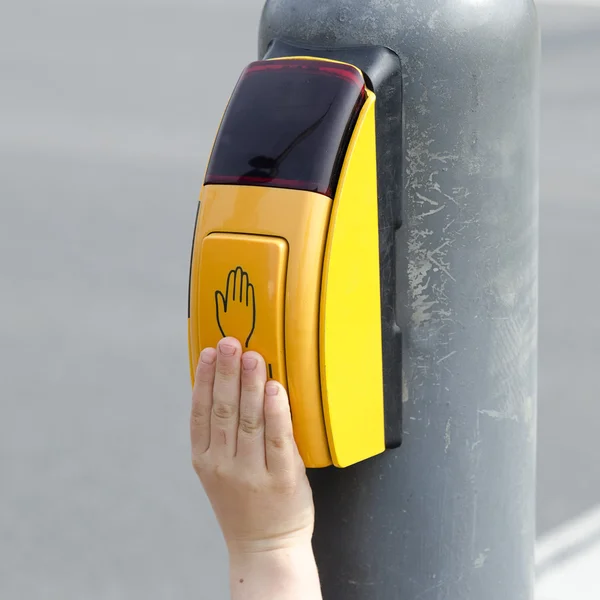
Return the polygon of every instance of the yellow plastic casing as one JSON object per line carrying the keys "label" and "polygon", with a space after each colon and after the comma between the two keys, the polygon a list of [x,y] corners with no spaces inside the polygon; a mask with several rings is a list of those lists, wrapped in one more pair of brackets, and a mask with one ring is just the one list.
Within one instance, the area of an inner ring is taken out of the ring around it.
{"label": "yellow plastic casing", "polygon": [[[287,388],[290,399],[296,441],[305,464],[311,467],[324,467],[332,464],[326,433],[321,396],[319,353],[319,316],[323,258],[332,205],[332,200],[324,195],[302,191],[251,186],[205,185],[201,193],[201,203],[195,237],[192,265],[190,308],[190,353],[192,366],[197,365],[201,348],[215,345],[221,336],[216,334],[214,311],[200,311],[200,297],[214,296],[211,274],[202,274],[201,265],[207,261],[202,257],[204,241],[216,233],[239,234],[285,239],[288,248],[284,314],[285,314],[284,337]],[[255,350],[264,355],[272,355],[272,348],[253,344],[251,339],[248,349]],[[256,303],[269,304],[269,298],[255,286]],[[241,257],[231,255],[230,262],[232,269],[242,262]],[[247,273],[252,268],[245,259]]]}
{"label": "yellow plastic casing", "polygon": [[321,377],[324,414],[333,464],[339,467],[346,467],[383,452],[385,448],[379,250],[375,114],[375,96],[370,94],[362,111],[350,142],[337,191],[330,221],[323,271],[320,324]]}
{"label": "yellow plastic casing", "polygon": [[202,347],[214,346],[223,335],[215,317],[215,291],[223,290],[228,276],[244,260],[245,286],[252,280],[256,306],[271,306],[275,314],[262,321],[257,308],[256,331],[246,348],[261,352],[273,368],[271,375],[286,385],[290,399],[295,438],[305,465],[311,469],[329,466],[346,467],[385,451],[381,326],[375,120],[375,95],[369,91],[348,147],[334,200],[314,192],[253,186],[205,185],[202,190],[194,240],[190,285],[189,351],[192,380]]}

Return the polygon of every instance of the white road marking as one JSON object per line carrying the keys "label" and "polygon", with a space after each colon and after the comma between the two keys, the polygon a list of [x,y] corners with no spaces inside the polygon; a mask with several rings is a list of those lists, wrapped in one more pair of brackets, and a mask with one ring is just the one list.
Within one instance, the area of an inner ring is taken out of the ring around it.
{"label": "white road marking", "polygon": [[561,526],[539,540],[536,549],[536,566],[538,573],[536,589],[536,600],[598,600],[600,596],[600,505],[587,513]]}

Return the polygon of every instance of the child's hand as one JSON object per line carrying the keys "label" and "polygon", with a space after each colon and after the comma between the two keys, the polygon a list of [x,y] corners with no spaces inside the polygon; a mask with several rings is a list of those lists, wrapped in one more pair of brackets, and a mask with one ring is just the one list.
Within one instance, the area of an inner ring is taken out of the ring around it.
{"label": "child's hand", "polygon": [[267,597],[282,600],[321,600],[319,579],[311,544],[314,522],[312,494],[303,464],[294,439],[288,398],[282,386],[275,382],[266,383],[266,364],[260,355],[250,352],[243,355],[239,341],[227,337],[219,343],[218,350],[204,349],[197,369],[191,420],[191,436],[194,467],[204,486],[220,524],[229,550],[232,600],[262,600]]}
{"label": "child's hand", "polygon": [[198,363],[191,419],[193,465],[207,493],[220,524],[231,555],[245,555],[309,547],[314,525],[314,511],[311,491],[303,463],[294,440],[289,404],[286,392],[280,384],[267,381],[265,362],[261,356],[253,352],[242,355],[240,343],[231,337],[219,342],[218,350],[205,348]]}

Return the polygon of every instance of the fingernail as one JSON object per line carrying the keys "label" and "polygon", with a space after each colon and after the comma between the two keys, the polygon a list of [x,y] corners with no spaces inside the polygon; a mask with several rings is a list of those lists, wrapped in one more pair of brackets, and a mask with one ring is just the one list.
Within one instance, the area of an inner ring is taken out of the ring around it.
{"label": "fingernail", "polygon": [[224,343],[220,343],[219,348],[220,352],[225,356],[231,356],[235,355],[236,347],[230,344]]}
{"label": "fingernail", "polygon": [[255,369],[257,365],[257,359],[250,357],[244,357],[242,361],[243,365],[243,369],[247,371],[251,371]]}
{"label": "fingernail", "polygon": [[266,395],[270,396],[274,396],[278,395],[279,391],[279,387],[277,384],[273,383],[268,383],[266,386]]}
{"label": "fingernail", "polygon": [[211,348],[207,348],[202,351],[200,357],[201,361],[205,364],[206,364],[210,365],[214,363],[216,358],[216,352]]}

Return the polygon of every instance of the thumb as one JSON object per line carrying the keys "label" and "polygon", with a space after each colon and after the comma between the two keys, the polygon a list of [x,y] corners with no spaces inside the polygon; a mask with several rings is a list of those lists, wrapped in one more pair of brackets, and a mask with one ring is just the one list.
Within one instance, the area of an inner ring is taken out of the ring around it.
{"label": "thumb", "polygon": [[221,323],[220,317],[226,313],[226,306],[225,299],[223,295],[220,291],[216,291],[215,294],[216,314],[216,318],[219,329],[224,338],[226,334]]}
{"label": "thumb", "polygon": [[215,299],[216,303],[217,313],[218,314],[226,313],[226,307],[225,298],[221,291],[216,291],[215,294]]}

